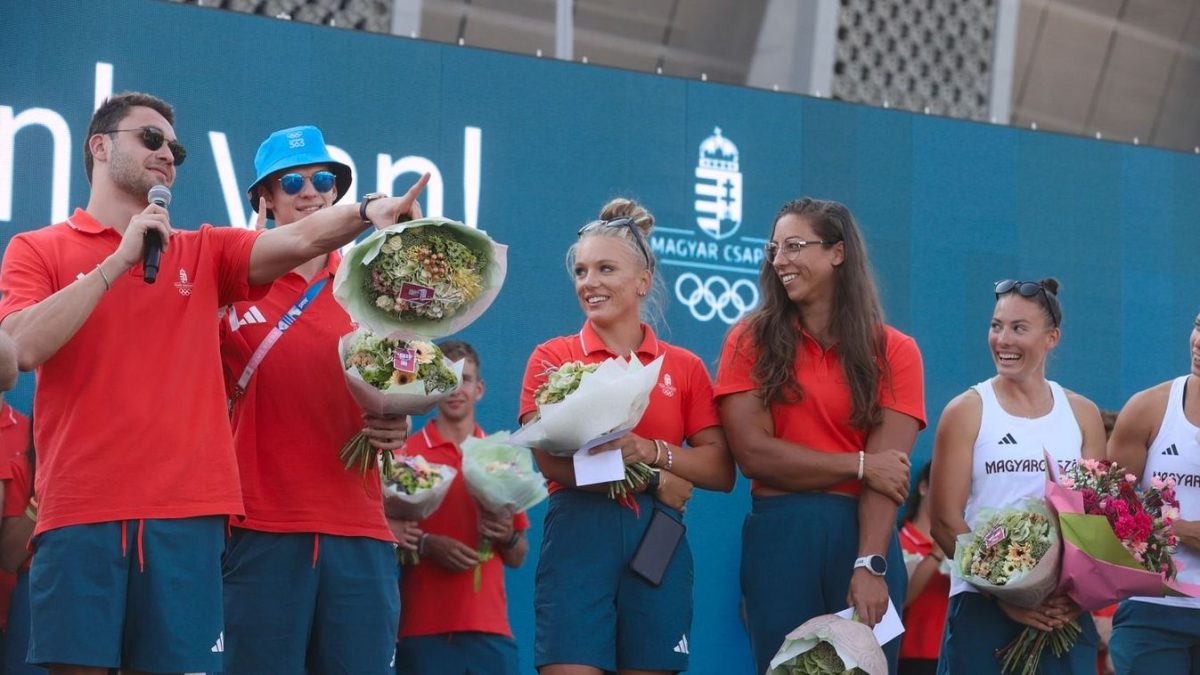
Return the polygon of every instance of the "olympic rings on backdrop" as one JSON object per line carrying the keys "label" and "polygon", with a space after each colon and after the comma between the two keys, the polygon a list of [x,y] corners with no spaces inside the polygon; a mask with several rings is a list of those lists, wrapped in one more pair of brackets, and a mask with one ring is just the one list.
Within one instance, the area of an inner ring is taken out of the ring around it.
{"label": "olympic rings on backdrop", "polygon": [[739,319],[756,304],[759,298],[759,292],[754,282],[746,279],[739,279],[731,283],[722,276],[712,276],[703,281],[696,273],[686,272],[678,277],[675,284],[675,293],[678,300],[685,305],[697,320],[708,321],[717,316],[725,323],[732,324]]}

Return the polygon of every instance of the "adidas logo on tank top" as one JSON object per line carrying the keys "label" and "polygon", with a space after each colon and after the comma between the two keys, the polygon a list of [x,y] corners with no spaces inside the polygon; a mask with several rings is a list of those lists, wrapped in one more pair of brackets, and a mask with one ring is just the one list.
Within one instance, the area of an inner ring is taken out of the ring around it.
{"label": "adidas logo on tank top", "polygon": [[1016,445],[1017,442],[1014,436],[1010,433],[1006,433],[998,442],[998,444],[1003,445]]}
{"label": "adidas logo on tank top", "polygon": [[1160,455],[1178,456],[1179,454],[1176,444],[1173,443],[1165,449],[1161,451]]}

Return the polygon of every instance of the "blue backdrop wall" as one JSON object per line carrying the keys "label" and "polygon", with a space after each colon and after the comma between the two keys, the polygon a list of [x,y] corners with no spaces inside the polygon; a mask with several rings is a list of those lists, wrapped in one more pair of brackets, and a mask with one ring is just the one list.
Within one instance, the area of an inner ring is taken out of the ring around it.
{"label": "blue backdrop wall", "polygon": [[[865,229],[891,323],[916,337],[924,353],[931,430],[943,405],[956,393],[993,373],[985,340],[994,279],[1057,276],[1063,282],[1064,338],[1051,363],[1052,376],[1107,408],[1119,407],[1132,392],[1177,374],[1187,365],[1186,340],[1197,306],[1200,157],[773,93],[306,25],[148,0],[64,0],[53,3],[6,3],[0,45],[7,65],[0,73],[0,246],[15,233],[60,219],[88,199],[80,149],[96,97],[119,90],[148,90],[176,104],[179,137],[191,152],[175,186],[171,220],[178,227],[248,221],[242,190],[253,178],[253,151],[272,129],[314,123],[357,169],[353,198],[372,190],[399,191],[426,168],[438,174],[425,199],[426,211],[468,221],[511,246],[509,282],[489,314],[460,336],[479,346],[489,387],[481,422],[491,430],[514,427],[519,381],[527,356],[538,342],[578,330],[581,318],[562,259],[577,230],[610,197],[627,194],[644,202],[659,218],[653,245],[664,265],[666,336],[713,363],[729,322],[758,297],[753,281],[773,214],[784,201],[806,194],[849,204]],[[697,562],[692,673],[750,673],[748,646],[738,618],[738,540],[748,498],[744,479],[732,496],[700,494],[687,515]],[[531,667],[533,559],[509,576],[510,610],[525,669]],[[27,412],[34,382],[26,375],[9,400]],[[918,464],[928,458],[932,430],[918,440]],[[534,551],[540,541],[540,508],[532,514]]]}

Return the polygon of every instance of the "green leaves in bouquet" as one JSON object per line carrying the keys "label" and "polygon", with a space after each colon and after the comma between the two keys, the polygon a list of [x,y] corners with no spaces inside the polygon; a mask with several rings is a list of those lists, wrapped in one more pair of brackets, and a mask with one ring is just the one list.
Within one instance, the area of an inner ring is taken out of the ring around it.
{"label": "green leaves in bouquet", "polygon": [[820,641],[813,648],[794,658],[791,663],[785,665],[788,675],[866,675],[865,671],[858,668],[846,669],[843,661],[832,644],[826,641]]}

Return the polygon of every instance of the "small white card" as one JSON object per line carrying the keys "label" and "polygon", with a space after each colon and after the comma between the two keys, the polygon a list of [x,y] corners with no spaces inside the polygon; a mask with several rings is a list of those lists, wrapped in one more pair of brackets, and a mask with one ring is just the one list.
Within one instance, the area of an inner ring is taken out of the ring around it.
{"label": "small white card", "polygon": [[620,437],[628,433],[629,429],[621,429],[603,435],[588,442],[573,455],[576,486],[584,486],[613,481],[622,480],[625,475],[625,465],[620,449],[615,449],[596,454],[590,454],[590,449]]}
{"label": "small white card", "polygon": [[[903,633],[905,629],[901,619],[890,598],[884,617],[872,628],[879,645],[884,645]],[[840,617],[854,620],[854,608],[850,607],[835,614]]]}
{"label": "small white card", "polygon": [[584,486],[613,481],[622,480],[625,475],[625,466],[620,448],[596,454],[590,454],[588,450],[581,449],[573,455],[576,486]]}

